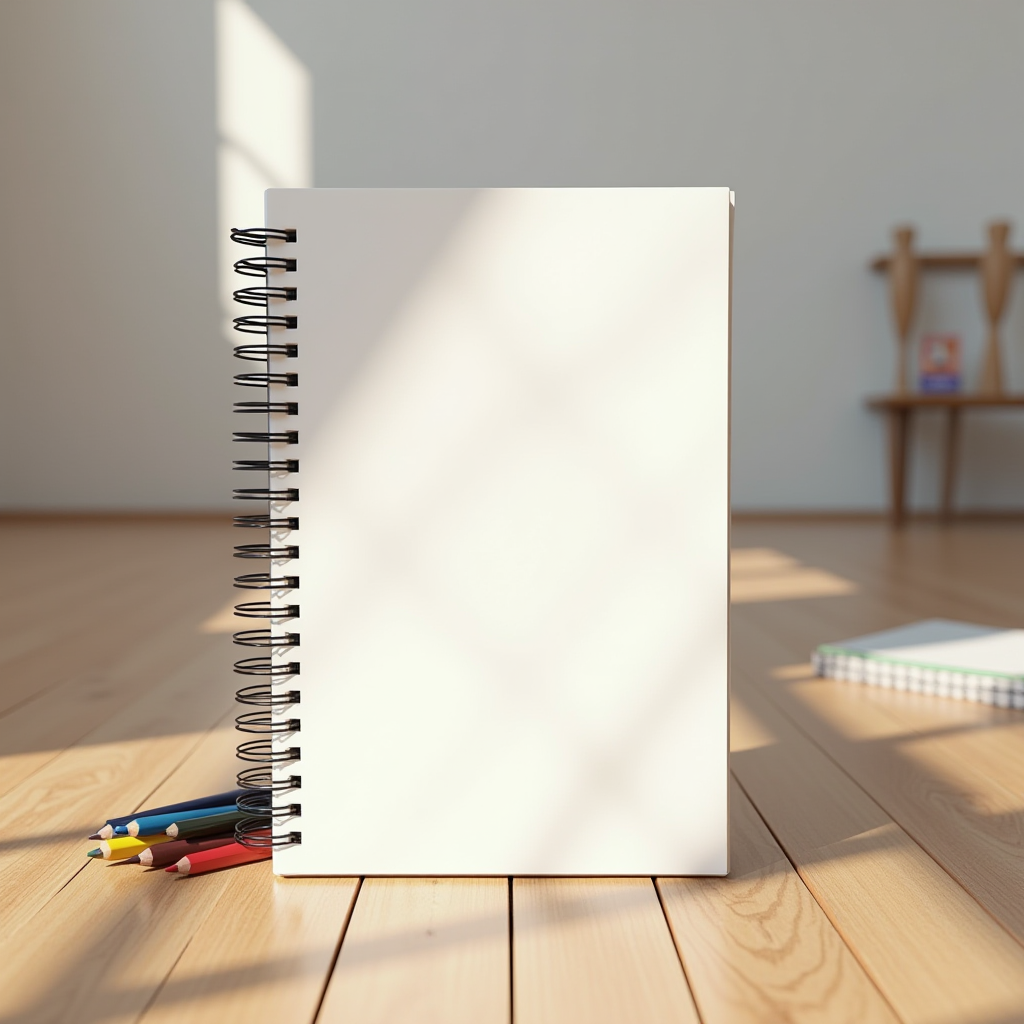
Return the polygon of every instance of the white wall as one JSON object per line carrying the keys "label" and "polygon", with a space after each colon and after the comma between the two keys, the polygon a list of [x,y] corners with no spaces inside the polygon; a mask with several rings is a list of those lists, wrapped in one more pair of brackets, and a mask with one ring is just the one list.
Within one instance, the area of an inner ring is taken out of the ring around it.
{"label": "white wall", "polygon": [[[922,247],[978,247],[986,220],[1006,216],[1024,228],[1024,137],[1017,122],[1024,85],[1024,7],[1015,0],[933,0],[634,2],[627,0],[393,3],[251,0],[250,6],[312,75],[316,185],[567,184],[727,184],[737,191],[734,338],[734,502],[739,509],[878,509],[885,501],[882,425],[861,407],[862,395],[889,386],[894,354],[884,285],[864,268],[897,220],[918,223]],[[226,507],[231,359],[220,331],[217,297],[217,206],[214,16],[211,2],[141,3],[131,0],[10,0],[0,7],[0,129],[3,141],[2,374],[0,502],[20,508]],[[1018,473],[1024,426],[1013,414],[976,414],[966,426],[961,502],[977,508],[1024,505],[1024,474]],[[918,330],[960,330],[974,371],[984,330],[975,280],[949,275],[927,282]],[[1011,383],[1024,390],[1024,282],[1019,280],[1005,332]],[[926,425],[912,490],[918,505],[934,501],[938,432]]]}

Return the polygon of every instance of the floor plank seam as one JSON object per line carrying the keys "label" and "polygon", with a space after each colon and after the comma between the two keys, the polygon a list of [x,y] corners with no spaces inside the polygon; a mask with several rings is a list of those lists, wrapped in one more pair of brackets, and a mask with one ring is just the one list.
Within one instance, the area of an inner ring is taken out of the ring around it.
{"label": "floor plank seam", "polygon": [[917,836],[909,827],[905,825],[877,798],[870,792],[853,776],[785,710],[781,704],[774,699],[769,688],[757,684],[757,689],[786,720],[795,729],[818,750],[841,772],[877,807],[931,860],[992,920],[1019,945],[1024,946],[1024,937],[1016,934],[1009,925],[998,918],[991,909],[975,896],[965,884]]}
{"label": "floor plank seam", "polygon": [[682,952],[675,936],[658,881],[657,877],[651,876],[651,881],[674,949],[698,1019],[701,1024],[705,1021],[690,975],[687,971]]}
{"label": "floor plank seam", "polygon": [[339,958],[356,905],[360,895],[365,876],[360,876],[356,889],[350,901],[334,952],[323,979],[311,1019],[311,1024],[315,1024],[320,1015],[324,1000]]}
{"label": "floor plank seam", "polygon": [[69,876],[65,882],[46,899],[36,912],[37,914],[54,899],[79,875],[88,867],[90,862],[87,860]]}
{"label": "floor plank seam", "polygon": [[[138,806],[144,805],[147,799],[191,757],[202,742],[230,714],[231,708],[219,717],[213,725],[203,733],[186,755],[148,792]],[[37,915],[65,888],[75,880],[89,863],[87,860],[86,863],[72,872],[59,888],[54,891],[34,912],[33,917]],[[76,742],[66,749],[71,749],[80,744]],[[27,780],[23,780],[19,785],[23,784]]]}
{"label": "floor plank seam", "polygon": [[514,911],[513,888],[513,876],[508,876],[508,931],[509,963],[509,1018],[510,1024],[515,1024],[515,983],[514,960]]}
{"label": "floor plank seam", "polygon": [[800,868],[791,855],[780,835],[776,833],[738,777],[734,773],[732,777],[751,805],[761,821],[772,836],[804,888],[831,924],[835,932],[853,958],[860,966],[882,1001],[891,1011],[895,1019],[905,1023],[905,1018],[898,1013],[874,974],[858,953],[837,921],[818,897],[813,887],[808,882]]}
{"label": "floor plank seam", "polygon": [[[146,794],[140,802],[139,807],[144,806],[154,793],[170,779],[194,754],[207,737],[217,729],[232,713],[235,708],[229,707],[201,734],[193,745],[182,757]],[[139,808],[133,808],[134,812]]]}
{"label": "floor plank seam", "polygon": [[195,931],[183,944],[182,948],[162,979],[155,987],[149,998],[136,1017],[133,1024],[141,1024],[158,998],[191,944],[195,935]]}

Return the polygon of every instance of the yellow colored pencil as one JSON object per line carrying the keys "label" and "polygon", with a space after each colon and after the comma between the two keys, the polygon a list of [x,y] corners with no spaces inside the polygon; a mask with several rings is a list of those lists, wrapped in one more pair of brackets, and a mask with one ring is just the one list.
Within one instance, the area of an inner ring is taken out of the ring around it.
{"label": "yellow colored pencil", "polygon": [[157,835],[146,837],[115,837],[102,841],[97,848],[88,853],[88,857],[101,858],[107,860],[118,860],[128,858],[140,854],[142,850],[158,843],[170,842],[170,837],[163,835]]}

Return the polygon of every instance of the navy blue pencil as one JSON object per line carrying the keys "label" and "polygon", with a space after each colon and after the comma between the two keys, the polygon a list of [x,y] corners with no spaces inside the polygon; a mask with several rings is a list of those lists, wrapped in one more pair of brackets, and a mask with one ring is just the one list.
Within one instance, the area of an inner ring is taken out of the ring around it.
{"label": "navy blue pencil", "polygon": [[103,840],[111,838],[114,834],[114,828],[119,825],[126,825],[139,817],[211,807],[220,807],[233,804],[237,797],[250,791],[243,789],[233,790],[174,804],[144,810],[107,820],[106,824],[99,830],[87,838]]}

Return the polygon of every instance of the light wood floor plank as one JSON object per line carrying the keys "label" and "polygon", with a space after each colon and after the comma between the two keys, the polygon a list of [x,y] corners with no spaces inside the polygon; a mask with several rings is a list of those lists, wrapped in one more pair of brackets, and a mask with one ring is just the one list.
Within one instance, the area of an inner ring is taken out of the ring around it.
{"label": "light wood floor plank", "polygon": [[[359,885],[359,879],[273,879],[269,862],[225,872],[226,883],[139,1024],[175,1024],[186,1019],[192,1024],[248,1024],[265,1021],[312,1024]],[[205,882],[209,875],[169,883],[183,887]]]}
{"label": "light wood floor plank", "polygon": [[[878,524],[738,525],[735,543],[787,553],[822,576],[850,581],[828,595],[798,597],[814,571],[782,588],[762,579],[757,599],[737,607],[734,630],[736,771],[801,874],[802,890],[755,818],[735,814],[734,878],[659,881],[707,1024],[742,1019],[743,1006],[769,1005],[761,1019],[813,1019],[820,998],[855,1007],[863,991],[839,960],[835,984],[850,1000],[819,996],[814,984],[828,973],[837,932],[906,1024],[1017,1021],[1024,1002],[1022,950],[933,858],[938,858],[995,911],[983,885],[1018,903],[1024,716],[964,703],[810,681],[796,669],[816,643],[934,614],[1015,625],[1024,617],[1024,592],[1010,567],[1024,555],[1024,529],[1006,524],[918,526],[894,535]],[[222,606],[231,574],[231,531],[218,524],[0,523],[5,590],[0,596],[1,708],[40,695],[0,720],[0,764],[22,772],[0,803],[0,1018],[7,1024],[154,1020],[309,1019],[355,884],[350,879],[273,883],[267,863],[189,880],[94,863],[81,871],[86,834],[108,814],[228,788],[234,771],[229,640],[199,633],[197,623]],[[425,895],[421,879],[368,882],[360,939],[346,938],[321,1020],[509,1020],[508,884],[503,880],[443,880]],[[627,896],[582,890],[563,900],[530,888],[550,881],[516,880],[516,1019],[660,1020],[663,1006],[650,994],[680,984],[683,1019],[696,1019],[663,915],[615,902]],[[631,962],[632,949],[660,931],[658,967]],[[796,980],[797,968],[821,934],[822,958]],[[749,991],[765,949],[778,947],[778,960]],[[648,893],[640,902],[661,913],[650,880],[628,880]],[[82,604],[83,592],[100,587],[109,605]],[[755,869],[745,874],[742,843],[750,840]],[[884,1012],[868,995],[859,1020]]]}
{"label": "light wood floor plank", "polygon": [[987,1024],[1014,1019],[1024,1004],[1024,949],[981,908],[979,904],[842,771],[738,671],[734,674],[733,771],[808,887],[904,1024],[947,1022]]}
{"label": "light wood floor plank", "polygon": [[647,1024],[686,1022],[694,1024],[699,1020],[652,879],[515,879],[513,888],[514,1003],[516,1024],[618,1024],[625,1021],[641,1021]]}
{"label": "light wood floor plank", "polygon": [[[161,870],[147,871],[139,867],[91,861],[41,907],[15,942],[4,949],[4,961],[0,967],[0,1011],[32,1024],[60,1020],[133,1022],[164,985],[168,974],[205,924],[215,905],[221,910],[214,928],[224,933],[250,930],[249,904],[237,906],[232,916],[225,916],[225,903],[218,897],[229,885],[273,891],[265,863],[229,872],[196,877],[184,886]],[[160,803],[229,788],[235,767],[233,745],[236,735],[230,719],[205,735],[184,761],[145,799]],[[183,1003],[192,987],[186,985],[171,992]],[[77,840],[78,855],[91,844]],[[219,980],[238,980],[228,970]]]}
{"label": "light wood floor plank", "polygon": [[731,861],[729,878],[661,878],[656,880],[703,1024],[761,1024],[766,1021],[786,1021],[795,1024],[863,1024],[870,1022],[894,1024],[897,1019],[805,886],[743,792],[733,783],[731,797]]}
{"label": "light wood floor plank", "polygon": [[[1021,741],[1024,736],[1024,713],[995,709],[1004,728],[987,727],[970,741],[965,735],[936,737],[924,743],[899,719],[899,703],[877,688],[816,679],[768,681],[768,672],[754,670],[750,677],[758,680],[774,703],[837,761],[893,818],[1024,944],[1024,872],[1017,869],[1024,860],[1024,812]],[[735,660],[742,671],[753,657],[765,658],[778,644],[752,624],[738,622],[735,629],[746,642]],[[790,632],[814,630],[817,618],[790,608]],[[958,702],[914,695],[917,708]],[[785,614],[780,608],[774,621]],[[915,714],[910,705],[905,715]]]}
{"label": "light wood floor plank", "polygon": [[[184,604],[185,612],[177,614],[167,625],[135,630],[136,623],[129,612],[118,616],[118,625],[131,639],[125,641],[122,651],[107,670],[73,678],[48,689],[34,700],[0,717],[0,794],[8,792],[67,748],[139,698],[140,687],[194,659],[199,650],[220,651],[230,658],[225,650],[226,638],[199,635],[196,611],[187,607],[190,586],[186,584],[170,598],[176,611]],[[224,695],[230,698],[230,692],[225,684]]]}
{"label": "light wood floor plank", "polygon": [[103,564],[69,580],[67,606],[50,607],[44,615],[35,615],[23,636],[17,622],[0,620],[0,637],[6,637],[10,646],[0,674],[0,714],[70,679],[105,670],[122,657],[125,646],[136,646],[172,615],[186,612],[199,622],[222,602],[199,594],[226,594],[231,585],[230,540],[225,528],[165,532],[150,525],[129,543],[123,536],[111,537]]}
{"label": "light wood floor plank", "polygon": [[322,1024],[506,1024],[510,1018],[508,888],[507,879],[367,878],[363,882],[317,1022]]}
{"label": "light wood floor plank", "polygon": [[0,892],[0,916],[5,923],[0,935],[0,972],[4,969],[3,951],[16,939],[17,932],[81,867],[87,847],[83,838],[110,814],[138,808],[145,797],[196,747],[205,732],[224,714],[231,702],[229,677],[225,675],[223,651],[212,650],[141,692],[139,698],[0,799],[0,818],[6,826],[0,841],[0,871],[5,883]]}

